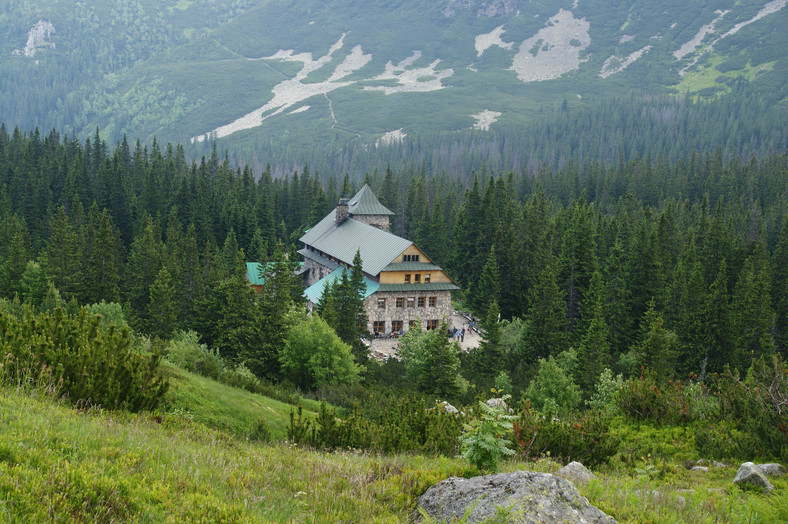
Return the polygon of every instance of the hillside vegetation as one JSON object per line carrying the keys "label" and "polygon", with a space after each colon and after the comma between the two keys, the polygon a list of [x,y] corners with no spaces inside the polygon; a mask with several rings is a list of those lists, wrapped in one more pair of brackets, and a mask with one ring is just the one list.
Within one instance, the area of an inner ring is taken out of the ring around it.
{"label": "hillside vegetation", "polygon": [[[260,444],[210,428],[174,413],[133,415],[96,409],[80,412],[42,393],[6,386],[0,387],[0,515],[5,520],[49,520],[167,522],[203,520],[232,522],[341,521],[408,522],[416,497],[432,484],[451,475],[470,475],[477,473],[460,459],[368,454],[351,451],[317,452],[285,444]],[[732,488],[730,482],[736,467],[711,467],[708,473],[691,472],[678,465],[649,458],[636,470],[619,467],[596,470],[599,478],[580,490],[593,503],[621,522],[773,522],[786,518],[785,481],[775,481],[778,493],[769,498]],[[511,461],[502,465],[505,472],[524,467],[541,471],[554,471],[559,465],[548,460],[532,464]]]}
{"label": "hillside vegetation", "polygon": [[217,137],[240,156],[240,163],[270,162],[283,167],[304,159],[288,153],[319,141],[335,156],[338,148],[368,149],[384,134],[400,130],[407,142],[440,135],[442,140],[472,129],[479,121],[475,115],[500,113],[489,128],[511,139],[514,128],[547,121],[563,105],[591,110],[608,98],[625,94],[644,96],[687,94],[709,100],[734,91],[739,81],[751,82],[756,96],[782,104],[786,98],[785,0],[718,1],[712,4],[635,2],[625,6],[605,0],[579,2],[414,0],[374,4],[354,2],[236,0],[232,2],[144,0],[116,2],[82,1],[76,5],[58,0],[7,3],[0,12],[4,32],[0,37],[0,87],[6,95],[0,103],[0,116],[27,129],[56,129],[84,139],[98,127],[104,139],[113,144],[125,135],[185,144],[189,157],[210,153],[210,138]]}

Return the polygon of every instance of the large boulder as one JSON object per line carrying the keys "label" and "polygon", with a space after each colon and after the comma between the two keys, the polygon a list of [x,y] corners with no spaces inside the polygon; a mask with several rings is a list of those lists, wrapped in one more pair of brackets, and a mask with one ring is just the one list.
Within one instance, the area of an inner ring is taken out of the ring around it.
{"label": "large boulder", "polygon": [[[460,521],[470,523],[481,522],[497,515],[498,508],[506,509],[510,522],[529,523],[559,522],[564,523],[615,523],[614,519],[589,503],[570,482],[552,474],[518,471],[511,473],[481,476],[468,479],[452,477],[432,486],[419,498],[417,507],[422,509],[426,514],[440,522]],[[421,515],[417,508],[413,520],[421,522]]]}
{"label": "large boulder", "polygon": [[786,475],[787,471],[785,467],[778,463],[767,463],[757,465],[758,469],[759,469],[768,477],[781,477]]}
{"label": "large boulder", "polygon": [[751,488],[762,489],[766,492],[770,492],[774,489],[772,485],[761,470],[753,462],[746,462],[741,465],[732,483],[744,488]]}
{"label": "large boulder", "polygon": [[555,475],[563,478],[571,482],[576,485],[583,485],[587,483],[596,476],[581,463],[576,461],[573,461],[568,464],[554,473]]}

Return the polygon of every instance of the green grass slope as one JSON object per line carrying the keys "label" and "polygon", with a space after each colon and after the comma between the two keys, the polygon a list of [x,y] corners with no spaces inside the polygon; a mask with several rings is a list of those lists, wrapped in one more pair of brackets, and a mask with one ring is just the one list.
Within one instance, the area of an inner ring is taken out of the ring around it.
{"label": "green grass slope", "polygon": [[0,521],[149,522],[306,522],[397,522],[406,521],[412,498],[441,478],[462,472],[459,461],[411,457],[373,458],[353,453],[318,453],[288,446],[255,444],[173,414],[158,415],[92,412],[79,412],[39,394],[28,394],[0,387]]}
{"label": "green grass slope", "polygon": [[[265,437],[260,430],[261,423],[266,426],[272,440],[283,440],[287,437],[286,429],[289,423],[289,415],[292,405],[240,389],[222,384],[210,379],[183,370],[165,362],[163,366],[168,376],[170,388],[164,399],[162,407],[163,411],[179,415],[187,419],[202,423],[212,428],[226,431],[238,437],[256,439]],[[304,408],[303,413],[307,416],[313,416],[319,407],[318,403],[304,398],[301,403]]]}
{"label": "green grass slope", "polygon": [[[282,444],[264,444],[245,439],[241,427],[251,411],[282,412],[283,406],[172,370],[174,391],[162,412],[136,415],[98,410],[78,411],[41,392],[0,386],[0,521],[149,522],[408,522],[418,496],[429,486],[452,475],[466,476],[478,473],[460,459],[404,455],[394,456],[370,455],[356,451],[318,452]],[[622,522],[775,522],[788,520],[788,481],[775,478],[776,493],[766,496],[732,486],[736,465],[712,466],[705,472],[688,470],[682,466],[645,456],[599,469],[597,479],[579,489],[592,503]],[[502,464],[502,472],[522,468],[553,473],[560,465],[550,460],[525,463],[514,460]],[[198,420],[226,427],[229,431],[214,430]],[[205,416],[211,410],[222,411],[213,418]],[[222,416],[235,420],[221,424]]]}

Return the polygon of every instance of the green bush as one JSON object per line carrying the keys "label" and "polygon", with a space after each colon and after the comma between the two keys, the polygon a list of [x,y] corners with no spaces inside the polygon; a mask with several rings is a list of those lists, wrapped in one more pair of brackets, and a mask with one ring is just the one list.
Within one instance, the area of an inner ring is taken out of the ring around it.
{"label": "green bush", "polygon": [[0,307],[0,381],[32,384],[36,387],[50,388],[78,405],[99,406],[110,409],[146,410],[155,408],[168,386],[159,369],[160,356],[144,356],[131,350],[131,331],[126,327],[117,328],[113,325],[104,328],[99,317],[91,314],[84,308],[72,316],[60,307],[38,315],[26,307],[20,318],[10,314]]}
{"label": "green bush", "polygon": [[580,461],[585,465],[591,467],[605,462],[618,451],[619,440],[610,430],[611,417],[606,412],[593,409],[581,414],[574,412],[560,419],[552,416],[546,416],[534,410],[527,400],[521,402],[521,410],[513,425],[515,441],[521,456],[527,459],[536,459],[547,454],[565,463],[574,460]]}
{"label": "green bush", "polygon": [[369,418],[361,407],[356,406],[344,420],[338,417],[335,410],[322,401],[316,420],[303,417],[301,405],[291,411],[287,438],[295,443],[322,448],[346,448],[363,449],[388,453],[414,451],[432,455],[455,456],[458,450],[458,440],[465,416],[448,413],[438,407],[430,407],[424,399],[415,402],[410,399],[402,399],[376,420]]}
{"label": "green bush", "polygon": [[100,317],[102,327],[107,328],[111,325],[115,325],[117,328],[124,327],[128,327],[121,305],[117,303],[113,302],[108,303],[102,300],[101,302],[85,306],[85,309],[90,313]]}
{"label": "green bush", "polygon": [[670,381],[666,384],[657,384],[656,375],[652,370],[643,368],[640,377],[627,380],[620,388],[616,397],[617,405],[624,415],[634,421],[646,421],[664,424],[676,424],[692,422],[712,415],[717,409],[717,402],[710,395],[708,389],[701,384],[691,383],[686,386],[679,381]]}
{"label": "green bush", "polygon": [[751,460],[759,455],[757,441],[753,434],[738,429],[733,423],[724,422],[707,422],[696,427],[694,443],[699,456],[709,459],[721,460],[732,459]]}
{"label": "green bush", "polygon": [[728,369],[720,376],[713,376],[715,391],[719,398],[719,417],[752,436],[754,440],[752,453],[757,456],[788,459],[788,415],[784,407],[788,400],[788,367],[780,355],[776,355],[769,359],[761,358],[752,364],[745,379],[741,380],[738,373]]}
{"label": "green bush", "polygon": [[218,351],[209,349],[207,345],[199,343],[199,335],[192,330],[178,333],[166,348],[165,355],[168,361],[184,369],[213,379],[218,380],[224,370],[224,363]]}

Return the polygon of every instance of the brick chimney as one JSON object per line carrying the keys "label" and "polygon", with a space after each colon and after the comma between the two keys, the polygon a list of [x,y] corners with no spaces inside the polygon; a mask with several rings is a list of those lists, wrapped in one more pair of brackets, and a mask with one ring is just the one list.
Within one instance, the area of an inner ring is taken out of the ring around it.
{"label": "brick chimney", "polygon": [[345,221],[347,219],[349,211],[348,210],[348,198],[340,198],[336,208],[335,223],[338,225]]}

